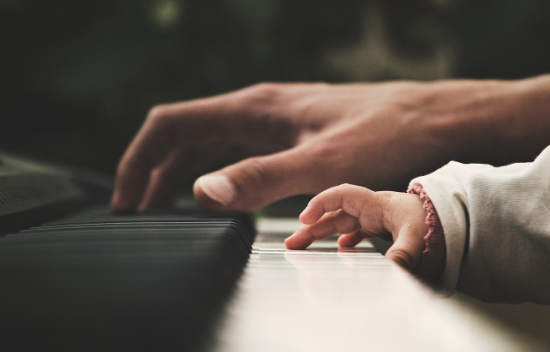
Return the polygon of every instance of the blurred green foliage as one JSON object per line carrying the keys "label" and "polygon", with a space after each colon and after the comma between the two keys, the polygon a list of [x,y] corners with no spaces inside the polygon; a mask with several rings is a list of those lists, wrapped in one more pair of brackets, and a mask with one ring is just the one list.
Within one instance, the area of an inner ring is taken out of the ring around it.
{"label": "blurred green foliage", "polygon": [[[1,57],[0,74],[2,113],[0,120],[0,147],[112,173],[119,157],[139,127],[149,108],[155,104],[216,94],[263,81],[323,81],[338,82],[354,78],[328,67],[323,60],[324,53],[330,48],[360,45],[369,6],[376,5],[377,1],[349,0],[98,0],[92,2],[60,0],[0,0],[0,31]],[[550,53],[548,44],[550,3],[545,0],[462,0],[458,1],[402,0],[379,1],[388,31],[388,39],[398,55],[424,55],[443,41],[457,43],[456,76],[514,78],[550,71]]]}

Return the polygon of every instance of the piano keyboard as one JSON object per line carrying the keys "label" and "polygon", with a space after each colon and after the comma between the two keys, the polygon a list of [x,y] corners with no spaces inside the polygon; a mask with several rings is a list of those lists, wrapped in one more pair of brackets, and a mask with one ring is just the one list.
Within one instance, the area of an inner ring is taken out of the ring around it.
{"label": "piano keyboard", "polygon": [[301,351],[305,352],[364,351],[473,352],[495,351],[504,352],[547,351],[546,347],[528,339],[456,299],[442,299],[387,260],[367,242],[352,250],[338,250],[335,239],[318,242],[306,251],[287,251],[282,242],[298,225],[297,221],[259,219],[257,239],[251,247],[254,232],[250,218],[241,216],[220,218],[217,214],[192,213],[146,214],[139,217],[125,216],[113,218],[104,208],[0,238],[0,348],[1,352],[22,351],[182,351],[204,352]]}
{"label": "piano keyboard", "polygon": [[83,213],[63,220],[10,235],[0,239],[0,342],[1,351],[176,351],[195,350],[202,334],[207,330],[223,306],[224,300],[231,291],[249,256],[254,235],[253,225],[246,216],[230,217],[202,213],[145,214],[140,216],[114,217],[104,208]]}

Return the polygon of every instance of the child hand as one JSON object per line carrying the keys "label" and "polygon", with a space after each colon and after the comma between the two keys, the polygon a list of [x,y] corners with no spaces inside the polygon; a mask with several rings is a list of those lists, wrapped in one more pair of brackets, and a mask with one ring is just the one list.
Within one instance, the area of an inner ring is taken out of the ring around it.
{"label": "child hand", "polygon": [[374,192],[366,188],[348,184],[344,184],[323,191],[311,200],[306,208],[300,215],[301,222],[306,225],[298,230],[291,236],[285,240],[285,244],[288,249],[304,249],[316,240],[324,239],[336,233],[344,234],[339,238],[338,242],[341,247],[353,247],[365,239],[377,236],[382,237],[391,235],[394,242],[385,256],[408,271],[413,271],[420,262],[425,245],[424,238],[428,232],[428,226],[425,222],[427,213],[423,206],[423,202],[418,195],[394,192]]}

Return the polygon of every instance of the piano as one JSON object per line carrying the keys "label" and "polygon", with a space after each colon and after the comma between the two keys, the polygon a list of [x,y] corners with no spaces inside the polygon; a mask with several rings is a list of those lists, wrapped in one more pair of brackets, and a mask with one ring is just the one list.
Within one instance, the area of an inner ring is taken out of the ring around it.
{"label": "piano", "polygon": [[349,250],[339,250],[335,239],[318,242],[304,251],[287,251],[282,241],[300,225],[295,218],[253,218],[251,214],[215,214],[202,211],[186,203],[171,211],[114,216],[105,205],[110,195],[110,182],[85,172],[27,161],[5,154],[0,156],[0,351],[200,351],[219,352],[284,351],[548,351],[550,344],[546,331],[550,321],[550,309],[535,305],[508,306],[483,304],[461,294],[445,299],[389,261],[369,241]]}

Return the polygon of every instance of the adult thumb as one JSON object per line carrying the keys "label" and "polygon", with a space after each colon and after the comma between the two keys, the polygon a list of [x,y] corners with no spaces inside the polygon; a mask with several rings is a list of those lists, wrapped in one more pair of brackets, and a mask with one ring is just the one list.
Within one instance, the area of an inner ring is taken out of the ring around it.
{"label": "adult thumb", "polygon": [[312,161],[308,159],[306,149],[296,147],[282,152],[263,156],[252,157],[226,167],[222,169],[200,177],[194,184],[194,193],[196,201],[204,208],[217,211],[252,211],[278,200],[292,195],[313,193],[317,190],[312,180],[316,177],[312,172]]}

